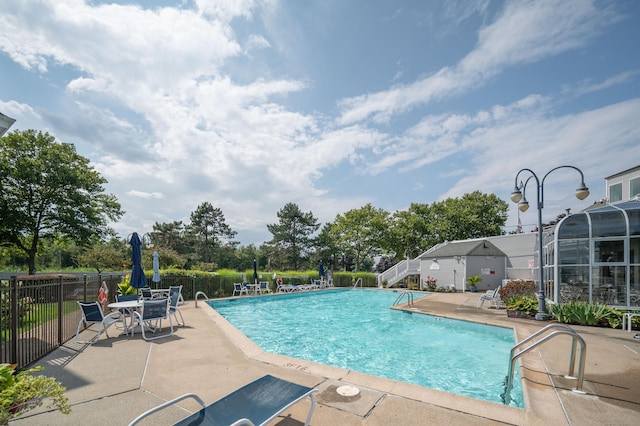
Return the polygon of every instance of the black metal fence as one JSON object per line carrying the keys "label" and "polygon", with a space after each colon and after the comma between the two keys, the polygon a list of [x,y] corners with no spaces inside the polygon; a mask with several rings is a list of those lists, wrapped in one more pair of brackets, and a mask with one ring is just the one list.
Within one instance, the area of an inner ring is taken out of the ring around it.
{"label": "black metal fence", "polygon": [[0,362],[5,363],[17,364],[21,367],[27,366],[55,349],[73,337],[82,315],[77,301],[96,301],[100,285],[104,280],[110,288],[116,289],[121,279],[121,275],[98,276],[82,276],[67,274],[63,275],[53,275],[15,276],[8,280],[3,280],[0,289],[0,331],[1,335]]}

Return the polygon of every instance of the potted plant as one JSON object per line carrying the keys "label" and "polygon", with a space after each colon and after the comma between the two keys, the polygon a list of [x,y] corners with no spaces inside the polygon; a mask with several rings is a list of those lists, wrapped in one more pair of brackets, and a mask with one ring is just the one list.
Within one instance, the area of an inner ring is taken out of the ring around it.
{"label": "potted plant", "polygon": [[466,283],[472,293],[477,291],[477,284],[478,284],[482,281],[482,277],[480,275],[477,275],[467,278]]}
{"label": "potted plant", "polygon": [[138,289],[130,285],[130,280],[129,275],[126,275],[122,282],[118,284],[118,290],[120,295],[131,295],[136,294],[138,293]]}
{"label": "potted plant", "polygon": [[50,398],[48,408],[54,406],[61,412],[68,415],[71,411],[68,399],[64,394],[66,388],[54,378],[32,373],[43,370],[42,366],[19,371],[17,371],[15,365],[5,364],[0,364],[0,425],[7,425],[9,421],[43,404],[45,398]]}

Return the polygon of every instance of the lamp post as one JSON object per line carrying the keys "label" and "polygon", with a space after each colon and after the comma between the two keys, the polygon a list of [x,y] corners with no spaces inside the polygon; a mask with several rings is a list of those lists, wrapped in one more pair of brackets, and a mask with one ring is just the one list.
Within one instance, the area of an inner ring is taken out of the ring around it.
{"label": "lamp post", "polygon": [[[554,171],[563,168],[570,168],[575,170],[580,173],[581,179],[580,185],[576,190],[575,195],[579,200],[583,200],[588,197],[589,191],[584,182],[584,176],[582,171],[575,166],[567,165],[563,165],[554,168],[547,172],[540,181],[538,177],[531,169],[523,168],[516,174],[515,179],[514,189],[510,197],[513,202],[518,203],[518,207],[519,211],[524,212],[529,208],[529,204],[526,198],[526,186],[532,178],[535,180],[537,193],[538,225],[538,230],[539,282],[537,300],[538,298],[538,312],[535,317],[536,320],[548,320],[549,316],[546,307],[545,299],[546,299],[544,283],[544,267],[542,224],[542,210],[544,206],[544,182],[547,176]],[[518,178],[522,172],[527,172],[531,174],[527,179],[524,184],[518,185]]]}

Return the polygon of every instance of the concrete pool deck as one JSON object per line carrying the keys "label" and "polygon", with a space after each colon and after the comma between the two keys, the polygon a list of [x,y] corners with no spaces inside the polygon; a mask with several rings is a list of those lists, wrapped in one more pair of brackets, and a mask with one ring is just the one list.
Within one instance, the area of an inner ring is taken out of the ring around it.
{"label": "concrete pool deck", "polygon": [[[70,416],[39,408],[10,423],[17,425],[125,425],[146,410],[185,393],[197,393],[207,404],[268,373],[316,389],[317,405],[311,425],[447,425],[454,424],[479,425],[502,424],[527,425],[636,425],[640,420],[640,340],[634,339],[634,332],[590,327],[573,327],[587,343],[583,396],[571,391],[577,381],[564,378],[569,366],[570,337],[560,336],[524,355],[521,362],[527,409],[519,409],[380,378],[360,373],[266,353],[257,347],[201,300],[196,308],[193,300],[180,307],[187,326],[177,328],[173,336],[148,343],[140,336],[103,338],[92,346],[78,345],[72,340],[40,361],[47,375],[54,376],[65,385],[72,409]],[[412,311],[514,328],[519,342],[547,324],[542,322],[508,318],[505,311],[487,307],[475,308],[481,293],[435,293],[415,301]],[[140,424],[155,425],[171,424],[199,408],[195,402],[187,400],[147,419]],[[303,424],[310,404],[307,399],[291,407],[270,424],[283,426]],[[361,393],[354,397],[343,397],[335,389],[344,384],[356,386]],[[407,368],[411,368],[411,359],[406,359]],[[112,328],[110,336],[118,334]]]}

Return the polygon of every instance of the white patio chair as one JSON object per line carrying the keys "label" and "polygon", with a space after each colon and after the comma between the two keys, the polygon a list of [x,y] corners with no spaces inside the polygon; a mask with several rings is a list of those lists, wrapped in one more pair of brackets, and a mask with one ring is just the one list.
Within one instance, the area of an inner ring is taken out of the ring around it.
{"label": "white patio chair", "polygon": [[[143,338],[148,341],[157,339],[167,337],[173,334],[173,324],[169,308],[169,299],[165,298],[159,299],[143,300],[141,312],[135,312],[136,319],[141,328]],[[162,320],[168,319],[170,323],[170,332],[157,336],[155,335],[157,331],[161,330],[162,326]],[[144,331],[151,331],[154,337],[147,337],[147,333]]]}
{"label": "white patio chair", "polygon": [[[179,292],[175,292],[171,294],[170,299],[169,310],[169,314],[174,316],[178,325],[184,326],[185,323],[182,315],[178,307],[179,302],[180,294]],[[182,322],[178,321],[178,319],[177,315],[180,315],[180,319]]]}
{"label": "white patio chair", "polygon": [[236,296],[236,293],[241,296],[244,292],[244,294],[248,294],[248,289],[241,283],[234,283],[234,287],[233,294],[232,296]]}
{"label": "white patio chair", "polygon": [[[123,315],[117,311],[112,312],[107,315],[103,314],[102,308],[98,302],[86,303],[77,301],[82,311],[82,318],[78,324],[75,337],[76,342],[86,344],[92,344],[98,341],[103,330],[108,338],[109,336],[107,331],[108,327],[120,321],[125,329],[126,327]],[[81,328],[83,322],[87,327],[92,324],[97,324],[98,328],[96,336],[89,340],[84,341],[79,339],[80,328]]]}

